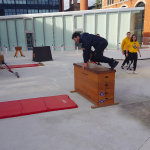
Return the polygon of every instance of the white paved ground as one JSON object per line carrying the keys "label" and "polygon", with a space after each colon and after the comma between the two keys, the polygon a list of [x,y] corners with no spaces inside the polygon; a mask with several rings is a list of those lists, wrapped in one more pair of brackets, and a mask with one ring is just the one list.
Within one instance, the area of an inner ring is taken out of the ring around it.
{"label": "white paved ground", "polygon": [[[131,74],[126,74],[125,71],[120,69],[121,61],[117,68],[116,77],[115,101],[120,103],[119,105],[95,109],[91,109],[92,103],[80,95],[76,93],[71,94],[69,91],[74,89],[74,76],[73,63],[82,62],[81,50],[78,55],[75,51],[66,51],[62,55],[60,51],[53,51],[53,57],[54,61],[44,62],[45,66],[43,67],[39,67],[16,69],[12,69],[20,74],[20,79],[17,78],[6,70],[0,70],[0,102],[18,100],[23,99],[66,94],[79,106],[79,108],[66,110],[56,111],[12,118],[4,119],[0,119],[0,150],[150,150],[150,93],[150,60],[139,60],[137,69],[138,73],[137,75]],[[32,63],[32,51],[24,51],[25,58],[20,57],[16,58],[13,57],[14,52],[9,52],[5,57],[6,64],[17,64]],[[108,65],[104,64],[102,65],[106,66]]]}

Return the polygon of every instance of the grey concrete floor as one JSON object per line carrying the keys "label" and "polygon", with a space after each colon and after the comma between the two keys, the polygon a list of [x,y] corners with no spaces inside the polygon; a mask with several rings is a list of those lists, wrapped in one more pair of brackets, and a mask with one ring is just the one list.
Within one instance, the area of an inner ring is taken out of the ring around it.
{"label": "grey concrete floor", "polygon": [[[44,62],[45,66],[39,67],[16,69],[12,69],[20,74],[20,79],[17,78],[6,70],[0,70],[0,102],[17,100],[40,97],[67,94],[79,107],[75,109],[56,111],[37,114],[0,120],[0,150],[150,150],[150,92],[150,60],[139,60],[138,63],[137,70],[138,74],[126,74],[125,71],[120,68],[122,61],[120,60],[116,70],[115,101],[120,103],[119,105],[106,107],[95,109],[91,109],[92,103],[77,93],[71,94],[69,91],[74,89],[74,74],[73,63],[82,62],[81,50],[78,55],[75,51],[65,51],[62,55],[60,51],[53,51],[53,57],[54,61]],[[17,64],[32,63],[32,51],[24,51],[25,58],[20,57],[16,58],[13,58],[14,52],[9,52],[5,57],[6,64]],[[103,66],[107,66],[107,64],[103,64]]]}

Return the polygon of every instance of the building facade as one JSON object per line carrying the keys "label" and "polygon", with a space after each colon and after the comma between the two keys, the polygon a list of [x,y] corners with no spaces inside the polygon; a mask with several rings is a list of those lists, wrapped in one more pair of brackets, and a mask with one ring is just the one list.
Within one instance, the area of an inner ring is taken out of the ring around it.
{"label": "building facade", "polygon": [[[138,24],[135,28],[135,32],[139,38],[142,31],[142,40],[141,38],[143,45],[149,45],[150,41],[150,0],[103,0],[103,4],[102,8],[104,9],[113,8],[123,8],[140,7],[145,7],[145,13],[143,15],[141,20],[140,21],[139,17],[141,18],[141,17],[136,15],[137,16],[132,16],[134,17],[138,20]],[[139,26],[143,26],[143,30],[141,31],[139,30]]]}
{"label": "building facade", "polygon": [[144,11],[144,7],[136,7],[138,8],[133,8],[121,9],[123,8],[115,9],[102,9],[92,10],[78,11],[62,12],[52,13],[30,14],[19,15],[5,16],[0,16],[0,50],[4,51],[6,46],[8,50],[13,51],[15,46],[22,46],[24,50],[30,50],[34,46],[49,46],[54,47],[54,50],[61,50],[61,47],[64,47],[64,50],[74,50],[76,45],[72,39],[72,33],[76,31],[80,33],[87,32],[91,34],[95,34],[99,33],[100,35],[108,40],[108,49],[120,49],[120,44],[125,36],[127,31],[133,30],[138,23],[134,15],[143,16],[141,15]]}
{"label": "building facade", "polygon": [[69,0],[69,9],[68,9],[64,11],[79,11],[80,9],[80,3],[77,2],[77,0]]}
{"label": "building facade", "polygon": [[[79,2],[81,3],[78,3],[78,0],[69,0],[69,9],[65,10],[66,11],[80,11],[82,9],[83,10],[91,10],[95,8],[95,6],[89,6],[88,8],[88,0],[83,0]],[[83,7],[83,6],[84,6],[85,7]],[[87,7],[86,8],[86,6],[87,6]],[[82,8],[81,8],[81,7],[82,7]]]}
{"label": "building facade", "polygon": [[0,0],[0,16],[12,15],[25,14],[41,13],[58,12],[64,11],[64,0]]}

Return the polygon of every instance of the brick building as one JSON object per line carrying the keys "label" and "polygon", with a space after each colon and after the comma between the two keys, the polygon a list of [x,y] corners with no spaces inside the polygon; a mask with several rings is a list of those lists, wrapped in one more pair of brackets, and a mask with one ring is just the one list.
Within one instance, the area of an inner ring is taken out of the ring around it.
{"label": "brick building", "polygon": [[142,32],[143,39],[143,43],[144,45],[148,45],[150,41],[150,0],[102,0],[103,2],[102,10],[103,9],[114,8],[129,7],[127,8],[134,7],[145,7],[145,12],[143,16],[143,32],[142,30],[143,34]]}
{"label": "brick building", "polygon": [[80,0],[80,3],[76,2],[79,0],[69,0],[69,9],[65,10],[66,11],[75,11],[86,10],[90,10],[94,9],[95,6],[92,6],[88,7],[88,0],[81,0],[83,1]]}
{"label": "brick building", "polygon": [[77,3],[77,0],[69,0],[69,9],[68,9],[64,11],[79,11],[80,9],[80,3]]}

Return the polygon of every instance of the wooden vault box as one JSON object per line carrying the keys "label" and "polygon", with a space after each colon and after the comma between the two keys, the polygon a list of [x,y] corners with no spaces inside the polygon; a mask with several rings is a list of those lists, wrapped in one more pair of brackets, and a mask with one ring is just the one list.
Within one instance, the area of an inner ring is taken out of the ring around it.
{"label": "wooden vault box", "polygon": [[115,105],[120,103],[114,103],[114,99],[115,81],[115,74],[116,70],[112,70],[108,68],[102,66],[98,66],[94,64],[89,63],[89,68],[84,69],[84,70],[82,69],[83,63],[74,63],[74,80],[75,90],[70,92],[77,92],[95,104],[97,106],[91,106],[91,108],[104,107],[102,106]]}

